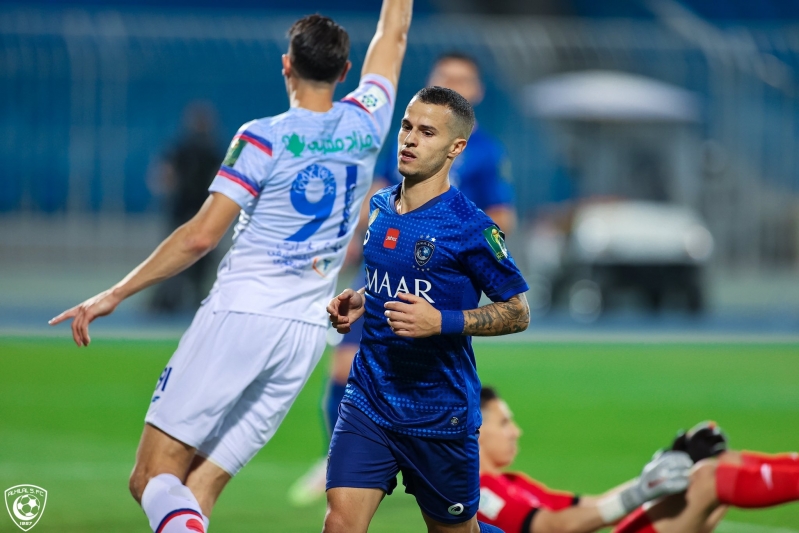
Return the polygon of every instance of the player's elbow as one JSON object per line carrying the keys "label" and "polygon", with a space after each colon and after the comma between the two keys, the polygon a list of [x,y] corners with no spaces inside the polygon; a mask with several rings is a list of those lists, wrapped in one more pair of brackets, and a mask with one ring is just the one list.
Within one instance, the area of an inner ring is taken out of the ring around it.
{"label": "player's elbow", "polygon": [[189,253],[200,257],[205,255],[215,248],[218,241],[212,236],[202,232],[190,232],[186,237],[184,241],[185,247]]}
{"label": "player's elbow", "polygon": [[518,317],[519,315],[518,323],[520,328],[519,331],[524,331],[529,327],[530,321],[530,311],[528,302],[524,293],[518,295],[518,301],[517,305],[518,309]]}

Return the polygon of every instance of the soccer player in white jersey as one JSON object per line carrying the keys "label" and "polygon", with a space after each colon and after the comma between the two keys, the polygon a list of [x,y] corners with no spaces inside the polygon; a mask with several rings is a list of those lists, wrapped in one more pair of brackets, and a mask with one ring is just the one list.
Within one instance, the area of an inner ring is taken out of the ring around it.
{"label": "soccer player in white jersey", "polygon": [[362,203],[370,187],[376,158],[388,132],[412,11],[412,0],[384,0],[375,36],[367,52],[358,88],[339,102],[332,102],[336,83],[343,80],[349,69],[349,39],[344,29],[328,18],[312,14],[296,22],[289,31],[290,47],[281,60],[291,109],[280,115],[248,122],[236,133],[221,169],[209,188],[210,195],[196,216],[166,239],[152,255],[117,284],[52,319],[51,325],[71,319],[74,342],[79,346],[89,345],[88,323],[112,312],[122,300],[146,287],[177,274],[214,248],[237,216],[235,242],[219,267],[217,281],[160,377],[149,408],[130,481],[131,494],[140,503],[155,533],[206,532],[212,508],[225,485],[272,437],[318,361],[324,348],[327,322],[326,304],[334,294],[336,279]]}

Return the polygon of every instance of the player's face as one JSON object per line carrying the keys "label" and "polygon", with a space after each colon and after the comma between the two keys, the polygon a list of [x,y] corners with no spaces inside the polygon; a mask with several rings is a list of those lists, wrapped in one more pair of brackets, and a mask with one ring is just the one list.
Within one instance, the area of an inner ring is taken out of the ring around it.
{"label": "player's face", "polygon": [[497,467],[501,468],[510,465],[513,461],[518,451],[518,440],[521,435],[521,430],[513,420],[511,411],[503,400],[496,399],[490,401],[482,408],[483,424],[480,429],[479,442],[481,456],[490,461]]}
{"label": "player's face", "polygon": [[430,75],[428,82],[428,86],[438,86],[450,89],[456,91],[473,105],[477,105],[483,99],[483,87],[477,70],[471,62],[452,58],[454,59],[445,59],[437,63]]}
{"label": "player's face", "polygon": [[450,110],[445,106],[424,103],[414,98],[408,106],[402,121],[398,138],[398,169],[400,174],[412,181],[422,181],[434,175],[444,168],[448,160],[454,159],[465,148],[466,140],[452,135],[449,122],[454,120]]}

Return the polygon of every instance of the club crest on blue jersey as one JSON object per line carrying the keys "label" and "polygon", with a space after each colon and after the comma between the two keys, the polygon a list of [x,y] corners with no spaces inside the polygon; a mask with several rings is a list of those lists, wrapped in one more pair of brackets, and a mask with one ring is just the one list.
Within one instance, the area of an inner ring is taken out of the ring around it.
{"label": "club crest on blue jersey", "polygon": [[435,244],[428,240],[418,240],[415,244],[414,257],[417,264],[421,267],[426,265],[430,260],[435,250]]}

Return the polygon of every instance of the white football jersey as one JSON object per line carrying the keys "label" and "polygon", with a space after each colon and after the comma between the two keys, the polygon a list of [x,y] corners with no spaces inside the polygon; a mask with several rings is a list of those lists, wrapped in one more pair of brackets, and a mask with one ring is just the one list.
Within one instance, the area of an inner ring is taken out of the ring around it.
{"label": "white football jersey", "polygon": [[356,227],[362,203],[372,183],[375,163],[390,126],[395,101],[395,87],[382,76],[372,74],[362,77],[359,87],[324,113],[294,107],[281,115],[255,120],[242,126],[232,141],[224,162],[208,191],[221,193],[240,204],[242,210],[235,232],[233,245],[219,266],[217,280],[213,289],[215,309],[277,316],[323,325],[327,323],[326,306],[333,294],[346,249]]}

